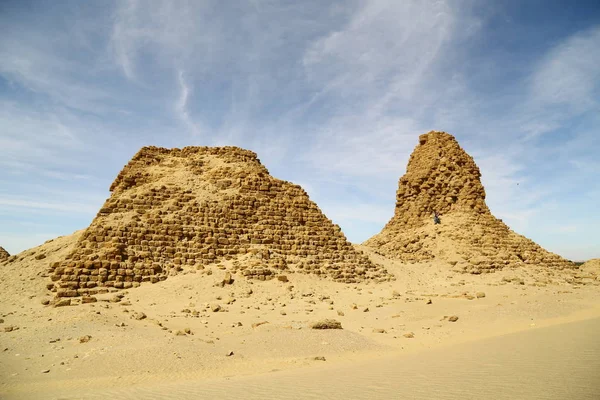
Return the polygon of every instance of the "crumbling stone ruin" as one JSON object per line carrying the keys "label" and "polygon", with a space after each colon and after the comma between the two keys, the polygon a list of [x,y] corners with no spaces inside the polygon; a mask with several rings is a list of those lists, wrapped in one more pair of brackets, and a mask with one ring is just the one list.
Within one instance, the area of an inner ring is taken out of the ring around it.
{"label": "crumbling stone ruin", "polygon": [[[481,174],[472,157],[463,150],[451,134],[433,131],[419,136],[419,144],[411,155],[405,175],[400,178],[396,198],[395,214],[380,233],[363,243],[386,256],[408,262],[418,262],[436,259],[448,262],[458,271],[478,274],[510,266],[536,265],[540,264],[555,268],[575,267],[573,263],[543,249],[532,241],[511,231],[503,222],[492,215],[485,202],[485,190],[480,180]],[[440,214],[441,224],[434,224],[433,212]]]}
{"label": "crumbling stone ruin", "polygon": [[0,247],[0,261],[2,261],[7,260],[10,256],[10,255],[4,248]]}
{"label": "crumbling stone ruin", "polygon": [[266,280],[285,272],[314,274],[341,282],[351,283],[369,280],[377,281],[390,279],[390,275],[352,247],[339,228],[326,218],[301,187],[272,177],[253,152],[234,147],[190,147],[175,149],[143,147],[119,174],[110,189],[112,194],[77,243],[74,250],[64,261],[52,263],[50,267],[52,283],[48,285],[60,298],[103,293],[110,288],[131,288],[145,282],[159,282],[175,271],[190,268],[202,270],[208,265],[228,262],[228,270],[255,279]]}

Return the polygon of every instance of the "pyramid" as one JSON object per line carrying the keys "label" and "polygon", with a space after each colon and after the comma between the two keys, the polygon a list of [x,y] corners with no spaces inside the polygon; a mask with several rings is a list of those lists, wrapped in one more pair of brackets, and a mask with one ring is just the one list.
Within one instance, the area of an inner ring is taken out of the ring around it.
{"label": "pyramid", "polygon": [[10,255],[4,248],[0,247],[0,261],[2,261],[7,260],[10,256]]}
{"label": "pyramid", "polygon": [[581,265],[581,269],[584,270],[588,270],[595,271],[599,273],[600,273],[600,258],[595,258],[597,259],[591,259],[587,261]]}
{"label": "pyramid", "polygon": [[[453,136],[444,132],[432,131],[419,137],[419,143],[410,157],[406,173],[399,181],[394,215],[380,233],[367,240],[364,244],[382,255],[408,262],[439,260],[452,264],[457,271],[473,273],[491,272],[508,266],[541,265],[558,268],[575,267],[571,262],[545,250],[530,240],[514,232],[500,220],[494,217],[485,203],[485,191],[480,179],[481,173],[474,161],[459,145]],[[433,212],[439,213],[441,224],[434,224]]]}
{"label": "pyramid", "polygon": [[271,279],[279,274],[292,272],[313,274],[340,282],[351,283],[367,280],[389,280],[390,275],[352,247],[338,227],[325,217],[300,186],[271,177],[254,152],[234,147],[188,147],[181,149],[143,147],[120,173],[110,188],[112,193],[78,241],[73,251],[64,261],[51,263],[50,270],[52,282],[48,288],[57,292],[57,297],[71,297],[104,293],[111,288],[127,288],[139,286],[143,282],[155,283],[186,268],[201,270],[212,264],[247,277],[262,280]]}

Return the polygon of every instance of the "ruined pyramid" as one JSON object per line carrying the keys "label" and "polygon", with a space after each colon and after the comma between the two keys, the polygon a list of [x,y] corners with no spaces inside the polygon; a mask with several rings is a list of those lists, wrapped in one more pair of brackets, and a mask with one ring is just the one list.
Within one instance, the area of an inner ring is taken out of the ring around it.
{"label": "ruined pyramid", "polygon": [[584,271],[590,271],[594,273],[594,275],[599,275],[600,273],[600,258],[595,258],[597,259],[591,259],[581,265],[580,269]]}
{"label": "ruined pyramid", "polygon": [[126,288],[138,286],[142,282],[157,282],[185,268],[200,270],[211,264],[248,277],[263,280],[291,272],[314,274],[341,282],[352,283],[367,280],[386,280],[391,277],[382,267],[375,265],[364,255],[354,250],[337,225],[328,220],[300,186],[273,178],[253,152],[234,147],[190,147],[175,149],[143,147],[120,173],[110,188],[112,193],[78,241],[73,252],[63,262],[53,262],[50,267],[52,283],[47,286],[61,298],[104,293],[110,288]]}
{"label": "ruined pyramid", "polygon": [[9,258],[10,256],[10,255],[4,248],[0,247],[0,261],[3,261]]}
{"label": "ruined pyramid", "polygon": [[[545,250],[530,240],[510,230],[508,226],[492,215],[485,202],[485,190],[480,180],[481,174],[472,157],[463,150],[451,134],[433,131],[419,136],[419,144],[411,155],[405,175],[400,178],[396,198],[395,214],[380,233],[363,243],[382,255],[408,262],[418,262],[436,259],[452,264],[457,271],[475,273],[489,272],[509,266],[540,265],[557,268],[574,267],[571,262]],[[440,214],[441,224],[434,224],[433,212]]]}

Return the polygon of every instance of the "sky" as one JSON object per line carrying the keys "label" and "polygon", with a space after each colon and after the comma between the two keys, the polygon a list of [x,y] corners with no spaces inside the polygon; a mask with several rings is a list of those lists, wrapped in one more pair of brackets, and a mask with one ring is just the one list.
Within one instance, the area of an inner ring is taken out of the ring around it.
{"label": "sky", "polygon": [[333,0],[159,1],[147,0],[57,1],[0,0],[0,245],[12,254],[88,226],[109,194],[109,188],[119,171],[142,146],[180,147],[233,145],[253,150],[274,177],[300,184],[328,217],[341,226],[349,241],[360,242],[379,232],[393,214],[398,181],[421,134],[434,129],[452,133],[480,167],[490,210],[515,230],[551,251],[576,261],[600,256],[600,1],[517,0],[491,1],[463,0]]}

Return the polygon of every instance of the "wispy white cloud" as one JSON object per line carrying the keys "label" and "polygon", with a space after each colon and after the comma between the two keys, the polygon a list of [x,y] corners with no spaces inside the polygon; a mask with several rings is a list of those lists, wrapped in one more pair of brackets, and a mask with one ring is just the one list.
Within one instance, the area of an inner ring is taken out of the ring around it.
{"label": "wispy white cloud", "polygon": [[59,174],[61,169],[73,167],[73,158],[64,157],[65,152],[83,150],[83,141],[78,132],[74,131],[68,116],[55,112],[38,111],[25,109],[17,104],[0,100],[0,124],[2,131],[0,138],[0,164],[4,169],[5,173],[28,173],[32,172],[48,176],[48,174]]}
{"label": "wispy white cloud", "polygon": [[89,58],[75,60],[64,57],[66,51],[52,44],[63,43],[68,39],[64,33],[58,32],[54,34],[54,41],[48,41],[48,35],[33,31],[24,31],[24,35],[5,35],[0,42],[0,75],[12,82],[16,83],[41,96],[45,96],[60,104],[76,109],[97,113],[110,109],[110,105],[107,101],[110,95],[101,85],[97,85],[87,81],[78,80],[77,77],[81,77],[84,69],[91,73],[94,67]]}
{"label": "wispy white cloud", "polygon": [[557,45],[541,60],[532,77],[531,90],[532,101],[540,105],[568,105],[571,112],[581,112],[598,106],[598,96],[600,88],[600,51],[598,51],[598,43],[600,43],[600,26],[577,33]]}
{"label": "wispy white cloud", "polygon": [[321,170],[328,163],[330,172],[378,176],[382,173],[399,172],[415,144],[414,135],[431,129],[431,119],[424,116],[426,112],[439,104],[448,90],[457,90],[453,85],[440,85],[445,78],[438,74],[448,68],[446,56],[459,51],[457,40],[473,33],[478,25],[476,18],[468,15],[459,15],[462,3],[439,1],[409,2],[376,1],[361,4],[346,26],[316,41],[306,52],[303,62],[310,80],[325,88],[321,96],[331,98],[337,105],[331,117],[320,130],[311,156]]}
{"label": "wispy white cloud", "polygon": [[521,131],[527,134],[527,138],[531,139],[543,134],[554,131],[564,126],[565,122],[572,118],[592,110],[600,108],[600,72],[597,66],[600,65],[600,53],[597,49],[597,44],[600,40],[600,27],[594,27],[574,34],[559,43],[547,52],[535,65],[532,73],[527,82],[526,100],[521,106],[517,118],[521,126]]}
{"label": "wispy white cloud", "polygon": [[180,89],[180,95],[176,103],[175,107],[175,111],[177,116],[184,125],[185,125],[192,135],[197,136],[201,134],[200,130],[189,114],[188,108],[188,101],[190,94],[190,89],[187,84],[185,80],[183,71],[178,71],[178,81]]}
{"label": "wispy white cloud", "polygon": [[3,213],[12,212],[10,213],[18,212],[41,211],[50,211],[66,213],[81,213],[89,215],[93,215],[97,212],[100,203],[96,202],[74,202],[59,200],[36,201],[29,198],[2,195],[0,198],[0,204],[3,208]]}

